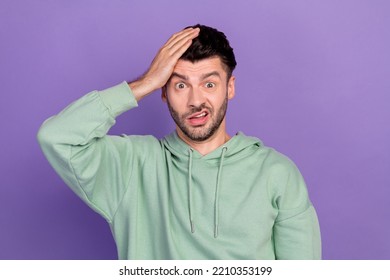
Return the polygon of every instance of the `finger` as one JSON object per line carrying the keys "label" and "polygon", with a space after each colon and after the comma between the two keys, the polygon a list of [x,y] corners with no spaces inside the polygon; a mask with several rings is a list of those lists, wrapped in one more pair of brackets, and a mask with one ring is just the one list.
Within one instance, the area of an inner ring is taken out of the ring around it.
{"label": "finger", "polygon": [[172,49],[173,48],[178,44],[182,45],[184,43],[185,45],[186,41],[193,39],[197,36],[198,36],[200,30],[198,29],[200,28],[195,28],[197,29],[192,29],[177,35],[177,36],[170,41],[166,46],[168,49]]}
{"label": "finger", "polygon": [[177,49],[175,51],[172,55],[173,59],[178,60],[185,52],[191,45],[192,43],[192,39],[188,40],[184,43],[185,44],[175,46]]}
{"label": "finger", "polygon": [[172,56],[174,54],[179,50],[181,50],[183,46],[188,45],[187,48],[191,45],[192,40],[198,36],[199,34],[199,32],[193,32],[195,33],[188,34],[188,35],[183,37],[179,40],[175,41],[174,43],[169,50],[169,52]]}
{"label": "finger", "polygon": [[179,37],[180,39],[180,36],[187,34],[193,31],[193,28],[188,28],[183,30],[182,30],[172,35],[164,45],[164,47],[167,47],[171,45],[173,41],[174,41]]}

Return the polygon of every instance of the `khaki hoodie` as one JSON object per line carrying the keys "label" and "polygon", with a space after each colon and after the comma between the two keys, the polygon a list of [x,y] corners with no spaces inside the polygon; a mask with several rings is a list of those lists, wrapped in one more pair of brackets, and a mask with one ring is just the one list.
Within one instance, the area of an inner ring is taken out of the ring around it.
{"label": "khaki hoodie", "polygon": [[74,102],[57,115],[44,122],[38,134],[38,139],[44,153],[53,167],[71,189],[93,209],[102,215],[110,225],[117,247],[119,259],[321,259],[321,243],[318,219],[309,198],[303,178],[293,162],[273,149],[264,146],[260,140],[238,133],[222,146],[204,156],[192,149],[174,132],[160,140],[152,136],[111,136],[107,135],[117,116],[138,105],[127,83],[123,83],[102,91],[94,91]]}

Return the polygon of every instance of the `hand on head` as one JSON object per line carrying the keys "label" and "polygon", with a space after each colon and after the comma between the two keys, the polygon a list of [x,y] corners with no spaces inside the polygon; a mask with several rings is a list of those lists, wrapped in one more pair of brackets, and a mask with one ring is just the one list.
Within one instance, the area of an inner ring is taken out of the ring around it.
{"label": "hand on head", "polygon": [[177,62],[187,49],[191,46],[192,40],[199,35],[200,29],[198,28],[188,28],[176,33],[172,35],[166,43],[162,46],[153,60],[149,68],[141,78],[129,84],[135,96],[138,101],[152,92],[164,86],[169,79]]}

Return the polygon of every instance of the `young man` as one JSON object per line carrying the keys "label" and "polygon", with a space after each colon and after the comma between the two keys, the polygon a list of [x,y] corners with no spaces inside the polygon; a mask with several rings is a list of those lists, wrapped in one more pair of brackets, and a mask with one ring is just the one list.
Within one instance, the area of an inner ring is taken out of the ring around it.
{"label": "young man", "polygon": [[[75,102],[43,124],[38,134],[40,144],[48,160],[63,179],[84,201],[107,220],[113,232],[120,259],[321,259],[320,235],[316,213],[309,199],[305,184],[296,166],[288,159],[274,150],[263,145],[258,139],[239,133],[231,137],[225,131],[225,115],[228,101],[235,95],[235,78],[232,73],[236,65],[234,54],[224,34],[210,27],[198,25],[174,34],[160,50],[146,73],[138,80],[128,84],[124,83],[102,91],[93,91]],[[165,138],[158,140],[152,136],[110,136],[106,135],[118,115],[136,106],[141,99],[162,87],[162,98],[167,104],[177,129]]]}

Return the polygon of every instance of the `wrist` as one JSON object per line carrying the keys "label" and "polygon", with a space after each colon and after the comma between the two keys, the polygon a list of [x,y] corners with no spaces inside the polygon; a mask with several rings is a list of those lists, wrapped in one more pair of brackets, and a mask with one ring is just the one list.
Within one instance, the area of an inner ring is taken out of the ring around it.
{"label": "wrist", "polygon": [[142,78],[132,82],[127,83],[133,93],[137,101],[139,101],[144,97],[148,95],[154,90],[149,83]]}

